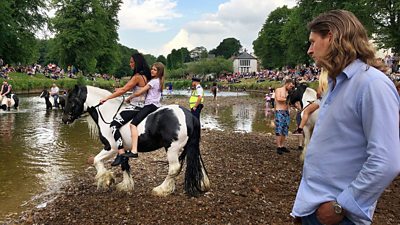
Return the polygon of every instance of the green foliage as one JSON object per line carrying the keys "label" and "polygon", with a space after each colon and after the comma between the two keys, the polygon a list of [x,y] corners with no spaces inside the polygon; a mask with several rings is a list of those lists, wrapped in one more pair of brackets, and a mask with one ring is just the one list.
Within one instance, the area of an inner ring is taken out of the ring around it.
{"label": "green foliage", "polygon": [[279,68],[283,66],[287,65],[286,55],[291,53],[286,52],[286,46],[282,38],[282,33],[292,11],[292,10],[287,8],[286,5],[271,12],[263,26],[261,30],[257,39],[253,42],[253,46],[255,53],[261,61],[263,68]]}
{"label": "green foliage", "polygon": [[84,76],[80,75],[78,75],[77,80],[77,84],[80,85],[86,85],[86,78]]}
{"label": "green foliage", "polygon": [[[109,52],[116,48],[116,41],[118,38],[117,30],[118,24],[117,14],[122,0],[111,1],[105,0],[78,0],[74,1],[62,0],[54,0],[55,7],[57,11],[51,22],[52,27],[55,31],[55,50],[59,59],[59,63],[63,67],[70,65],[75,65],[81,70],[86,73],[95,73],[98,59],[104,63],[117,61],[118,55]],[[105,67],[109,65],[103,65],[99,68],[104,71],[110,71]],[[115,69],[111,67],[110,70]]]}
{"label": "green foliage", "polygon": [[145,54],[143,55],[145,59],[149,66],[149,67],[156,62],[156,57],[150,54]]}
{"label": "green foliage", "polygon": [[129,65],[129,61],[132,55],[139,52],[136,49],[132,49],[127,47],[120,44],[118,44],[118,50],[120,53],[119,65],[116,71],[115,75],[118,79],[119,78],[132,75],[132,70]]}
{"label": "green foliage", "polygon": [[217,47],[217,48],[210,51],[210,54],[214,54],[216,56],[222,56],[227,59],[233,56],[233,55],[237,55],[242,47],[242,46],[240,43],[240,41],[234,38],[225,38]]}
{"label": "green foliage", "polygon": [[24,64],[29,63],[34,63],[39,54],[36,44],[35,33],[46,23],[47,16],[42,13],[46,6],[46,0],[17,1],[15,0],[12,1],[0,0],[0,57],[3,58],[4,62],[9,64],[22,63]]}
{"label": "green foliage", "polygon": [[162,64],[167,65],[167,59],[162,55],[161,55],[157,57],[156,61],[159,62],[164,63]]}
{"label": "green foliage", "polygon": [[178,90],[181,89],[185,89],[189,87],[191,87],[191,83],[192,83],[190,79],[186,79],[188,80],[182,80],[172,81],[168,80],[168,81],[164,83],[168,83],[171,82],[173,86],[173,88]]}
{"label": "green foliage", "polygon": [[382,0],[378,1],[368,0],[360,0],[361,3],[365,4],[365,8],[364,11],[367,11],[366,15],[367,19],[372,19],[373,24],[375,28],[375,38],[379,46],[387,48],[393,48],[393,51],[400,55],[400,1],[392,0]]}
{"label": "green foliage", "polygon": [[189,74],[187,70],[183,68],[177,68],[179,69],[169,70],[167,68],[166,73],[166,78],[169,79],[183,79]]}
{"label": "green foliage", "polygon": [[187,64],[189,74],[201,75],[212,74],[216,74],[218,75],[222,73],[229,72],[233,72],[233,61],[229,59],[226,59],[222,57],[216,57],[218,58],[206,59],[202,59],[196,62],[192,62]]}
{"label": "green foliage", "polygon": [[175,69],[184,67],[184,63],[189,62],[191,61],[190,54],[187,48],[181,48],[177,50],[175,49],[173,49],[169,55],[168,53],[167,60],[167,68],[170,69]]}

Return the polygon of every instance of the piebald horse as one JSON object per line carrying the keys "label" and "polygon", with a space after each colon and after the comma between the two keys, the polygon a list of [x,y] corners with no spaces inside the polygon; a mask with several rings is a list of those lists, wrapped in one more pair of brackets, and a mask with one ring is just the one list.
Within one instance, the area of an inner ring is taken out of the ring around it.
{"label": "piebald horse", "polygon": [[[160,196],[166,196],[174,192],[175,188],[175,180],[182,168],[185,158],[187,162],[184,185],[185,192],[190,196],[196,196],[207,191],[210,187],[208,176],[200,152],[200,134],[201,130],[199,120],[192,115],[190,111],[177,105],[167,105],[160,108],[146,117],[137,127],[139,136],[138,143],[138,152],[148,152],[164,148],[165,149],[169,165],[168,174],[163,183],[153,189],[153,194]],[[105,168],[102,160],[113,157],[117,152],[117,147],[109,123],[118,112],[126,106],[122,104],[121,100],[115,99],[109,100],[102,105],[99,104],[99,100],[111,94],[110,92],[102,89],[90,86],[76,86],[68,94],[64,111],[63,122],[68,124],[79,118],[83,114],[87,112],[97,124],[99,129],[100,139],[104,146],[100,153],[95,156],[93,164],[97,170],[96,180],[98,188],[108,188],[114,179],[112,173]],[[130,173],[130,167],[126,159],[121,166],[123,173],[123,181],[117,185],[117,190],[128,191],[134,190],[134,183]],[[130,149],[131,145],[131,135],[129,125],[127,124],[120,128],[125,149]]]}
{"label": "piebald horse", "polygon": [[[48,90],[44,89],[43,90],[40,95],[40,97],[45,99],[46,107],[47,110],[51,110],[53,105],[52,102],[54,103],[54,98],[51,98],[50,93]],[[64,109],[65,105],[65,97],[63,96],[59,96],[58,99],[58,103],[60,107],[61,105],[61,109]],[[52,101],[49,100],[52,99]]]}
{"label": "piebald horse", "polygon": [[[19,99],[15,94],[11,94],[11,103],[10,108],[18,109],[19,103]],[[0,108],[4,110],[7,110],[7,98],[5,97],[0,96]]]}
{"label": "piebald horse", "polygon": [[[296,87],[294,91],[290,92],[288,97],[290,105],[294,105],[295,103],[299,101],[301,105],[302,109],[301,116],[303,117],[304,110],[313,102],[318,99],[317,98],[317,92],[313,89],[309,87],[306,84],[302,83]],[[303,162],[306,153],[306,149],[311,137],[313,129],[317,119],[318,115],[319,109],[317,109],[310,115],[309,116],[308,120],[303,129],[304,137],[304,147],[300,158]]]}

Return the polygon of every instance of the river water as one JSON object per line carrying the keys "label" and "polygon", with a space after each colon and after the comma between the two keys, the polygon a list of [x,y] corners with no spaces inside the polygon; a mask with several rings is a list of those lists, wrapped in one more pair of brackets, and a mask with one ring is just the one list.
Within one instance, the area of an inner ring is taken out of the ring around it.
{"label": "river water", "polygon": [[[94,123],[88,122],[89,117],[84,117],[67,126],[61,122],[62,110],[54,110],[46,111],[45,100],[35,96],[20,96],[20,107],[19,111],[0,112],[0,224],[7,215],[23,211],[27,205],[43,206],[52,194],[59,191],[61,186],[73,177],[78,171],[82,171],[87,167],[86,160],[89,156],[97,154],[102,147],[98,138],[90,135]],[[202,114],[201,122],[203,128],[223,130],[233,130],[239,132],[256,132],[274,133],[270,123],[273,116],[271,112],[266,113],[264,104],[250,105],[236,104],[228,107],[214,107],[210,112]],[[219,96],[237,96],[245,94],[231,93],[219,93]]]}

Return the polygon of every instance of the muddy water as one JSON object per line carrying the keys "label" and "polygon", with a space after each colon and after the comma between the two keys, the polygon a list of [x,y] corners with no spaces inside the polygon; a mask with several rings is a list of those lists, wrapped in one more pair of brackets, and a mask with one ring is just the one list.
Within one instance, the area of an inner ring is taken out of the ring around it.
{"label": "muddy water", "polygon": [[71,178],[75,172],[85,168],[85,161],[90,154],[95,154],[100,148],[100,143],[94,138],[88,137],[89,131],[85,118],[72,125],[67,126],[61,123],[62,110],[46,111],[44,100],[37,97],[21,97],[21,103],[20,110],[7,112],[1,111],[0,114],[0,223],[4,216],[23,210],[25,205],[33,201],[40,203],[46,196],[58,191],[62,183]]}
{"label": "muddy water", "polygon": [[[46,111],[45,100],[35,96],[20,97],[21,105],[19,111],[0,112],[0,223],[8,215],[22,211],[28,205],[43,206],[52,194],[60,190],[61,185],[69,180],[77,171],[82,171],[87,167],[86,160],[89,156],[97,154],[102,147],[98,138],[90,135],[90,118],[86,117],[79,119],[71,125],[65,125],[61,123],[62,111],[58,110]],[[265,111],[264,105],[260,104],[254,105],[236,104],[228,107],[208,106],[212,109],[202,114],[201,123],[204,128],[224,130],[234,130],[238,132],[261,132],[273,134],[273,129],[270,125],[273,115],[271,111]]]}

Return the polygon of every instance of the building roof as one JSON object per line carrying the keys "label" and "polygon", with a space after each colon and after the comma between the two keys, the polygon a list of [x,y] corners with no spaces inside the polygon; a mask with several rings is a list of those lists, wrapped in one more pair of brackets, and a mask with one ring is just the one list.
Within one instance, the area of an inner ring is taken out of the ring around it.
{"label": "building roof", "polygon": [[245,51],[241,53],[236,57],[234,58],[236,59],[256,59],[255,57]]}

